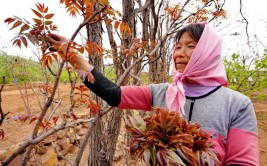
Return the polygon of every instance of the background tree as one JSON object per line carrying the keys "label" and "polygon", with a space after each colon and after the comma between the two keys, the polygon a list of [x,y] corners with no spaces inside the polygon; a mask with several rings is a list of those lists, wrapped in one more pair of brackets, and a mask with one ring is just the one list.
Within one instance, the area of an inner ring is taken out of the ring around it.
{"label": "background tree", "polygon": [[249,54],[244,53],[240,54],[232,54],[231,57],[227,58],[224,59],[224,63],[226,68],[227,73],[228,81],[230,88],[241,92],[245,94],[249,95],[250,92],[257,91],[267,87],[266,83],[265,82],[266,78],[267,66],[267,58],[266,49],[264,53],[264,54],[260,56],[260,55],[256,56],[252,56]]}

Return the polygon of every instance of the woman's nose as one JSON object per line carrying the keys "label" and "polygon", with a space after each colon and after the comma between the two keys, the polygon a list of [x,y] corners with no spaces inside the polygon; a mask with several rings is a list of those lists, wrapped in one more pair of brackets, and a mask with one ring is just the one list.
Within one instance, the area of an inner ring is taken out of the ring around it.
{"label": "woman's nose", "polygon": [[181,49],[177,49],[175,52],[175,55],[173,56],[178,57],[185,57],[186,56],[186,52],[184,48],[179,48]]}

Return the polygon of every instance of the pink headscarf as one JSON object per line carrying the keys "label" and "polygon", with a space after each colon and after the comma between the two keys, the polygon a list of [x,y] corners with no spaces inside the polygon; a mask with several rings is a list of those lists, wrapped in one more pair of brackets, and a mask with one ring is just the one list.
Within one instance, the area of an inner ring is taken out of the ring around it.
{"label": "pink headscarf", "polygon": [[226,73],[221,57],[222,43],[222,39],[217,33],[212,30],[208,24],[206,24],[202,34],[192,55],[183,73],[178,72],[175,67],[174,59],[172,57],[173,65],[172,74],[174,79],[172,84],[168,88],[166,92],[166,102],[167,106],[170,111],[181,111],[184,115],[184,105],[186,100],[183,85],[184,78],[188,78],[188,79],[193,81],[200,85],[205,86],[214,86],[225,85],[227,81]]}

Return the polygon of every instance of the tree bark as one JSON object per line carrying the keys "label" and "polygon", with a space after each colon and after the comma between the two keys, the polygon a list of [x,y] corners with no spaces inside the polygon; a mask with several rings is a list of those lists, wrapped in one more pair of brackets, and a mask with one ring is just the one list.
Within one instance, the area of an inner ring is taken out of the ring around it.
{"label": "tree bark", "polygon": [[[102,137],[103,137],[104,124],[102,119],[100,119],[100,120],[95,123],[97,123],[95,128],[92,133],[88,141],[89,141],[88,166],[92,166],[105,165],[105,161],[102,158],[103,146],[105,146],[105,141],[104,143],[102,139],[98,139]],[[102,31],[101,23],[97,22],[90,24],[90,23],[86,25],[87,31],[87,37],[88,41],[97,43],[98,45],[102,46],[102,38],[101,29]],[[103,73],[104,69],[104,66],[102,56],[96,55],[88,55],[89,63],[93,65],[96,69],[102,73]],[[102,101],[101,99],[94,94],[91,94],[92,99],[96,101],[101,107],[103,106]],[[97,11],[97,4],[95,7]]]}
{"label": "tree bark", "polygon": [[[102,120],[98,121],[98,123],[91,136],[89,142],[89,152],[88,165],[93,166],[107,166],[112,165],[113,159],[115,153],[117,141],[120,130],[122,114],[122,111],[117,109],[113,109],[109,114],[105,122]],[[115,69],[117,80],[123,74],[124,70],[122,66],[122,63],[126,57],[118,54],[117,50],[117,46],[111,32],[113,27],[107,26],[108,33],[110,42],[113,52],[113,57]],[[134,31],[134,15],[132,15],[134,7],[134,0],[124,0],[122,4],[123,9],[122,10],[123,16],[123,21],[127,23],[130,27],[133,33]],[[91,24],[88,26],[89,36],[88,35],[90,41],[93,41],[99,44],[99,39],[101,39],[101,25],[97,26],[98,23],[94,24]],[[103,59],[98,59],[98,57],[94,57],[94,59],[90,58],[90,63],[94,64],[95,68],[97,66],[99,71],[103,73],[102,68],[99,68],[103,64],[97,64]],[[122,43],[125,47],[129,49],[131,42],[133,34],[131,37],[123,37]],[[125,64],[126,69],[130,62],[128,58]],[[126,80],[122,85],[126,84]]]}

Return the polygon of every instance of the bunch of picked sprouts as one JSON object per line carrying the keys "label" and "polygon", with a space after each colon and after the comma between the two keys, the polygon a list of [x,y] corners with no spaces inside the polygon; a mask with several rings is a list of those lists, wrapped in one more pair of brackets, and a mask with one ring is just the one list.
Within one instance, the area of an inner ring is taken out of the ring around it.
{"label": "bunch of picked sprouts", "polygon": [[192,166],[221,165],[221,164],[216,155],[213,144],[209,141],[210,135],[201,129],[200,125],[196,123],[187,123],[179,113],[175,112],[170,112],[163,108],[154,108],[148,115],[143,118],[138,114],[133,114],[133,116],[129,116],[128,123],[127,121],[126,127],[132,138],[130,144],[130,152],[131,156],[135,156],[143,159],[148,165],[159,166],[173,165]]}

